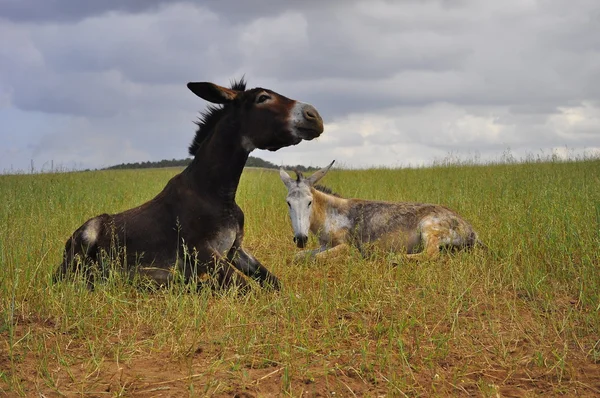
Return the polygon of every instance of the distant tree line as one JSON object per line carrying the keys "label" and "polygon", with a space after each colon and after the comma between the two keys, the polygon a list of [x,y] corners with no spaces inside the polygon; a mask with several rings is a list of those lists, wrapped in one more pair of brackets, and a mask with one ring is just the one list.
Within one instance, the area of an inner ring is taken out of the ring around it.
{"label": "distant tree line", "polygon": [[[143,162],[128,163],[124,163],[108,167],[105,169],[134,169],[153,168],[176,167],[184,167],[190,164],[193,158],[187,158],[178,160],[177,159],[156,161],[156,162],[147,161]],[[280,166],[274,164],[274,163],[255,157],[250,156],[247,161],[245,167],[256,167],[274,169],[278,169]],[[296,165],[294,166],[282,166],[286,169],[296,169],[303,172],[318,170],[316,167],[309,167],[301,165]]]}
{"label": "distant tree line", "polygon": [[176,159],[168,160],[164,160],[153,162],[149,161],[130,163],[124,163],[108,167],[105,169],[136,169],[153,168],[176,167],[186,166],[191,163],[191,158],[186,159],[182,159],[178,160]]}

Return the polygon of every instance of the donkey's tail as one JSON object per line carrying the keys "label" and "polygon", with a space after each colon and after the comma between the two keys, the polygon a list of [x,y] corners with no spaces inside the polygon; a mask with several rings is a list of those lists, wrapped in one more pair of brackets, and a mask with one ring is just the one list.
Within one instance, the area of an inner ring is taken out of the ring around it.
{"label": "donkey's tail", "polygon": [[53,275],[53,283],[63,280],[69,273],[86,272],[86,264],[91,260],[95,260],[97,256],[98,246],[98,236],[100,235],[102,227],[101,216],[99,216],[89,220],[79,227],[67,241],[63,253],[63,261],[59,265]]}
{"label": "donkey's tail", "polygon": [[489,247],[482,241],[478,238],[476,238],[474,246],[477,247],[478,247],[486,251],[491,251]]}
{"label": "donkey's tail", "polygon": [[494,259],[498,260],[500,256],[499,255],[496,250],[495,250],[491,248],[486,244],[478,238],[477,237],[474,243],[474,247],[477,247],[484,250],[486,253],[491,254],[494,258]]}

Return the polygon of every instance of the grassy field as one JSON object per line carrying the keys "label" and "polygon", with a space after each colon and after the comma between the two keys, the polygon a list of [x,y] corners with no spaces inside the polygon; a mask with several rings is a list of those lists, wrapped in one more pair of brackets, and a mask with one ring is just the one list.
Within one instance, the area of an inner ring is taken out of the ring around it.
{"label": "grassy field", "polygon": [[430,202],[448,205],[471,222],[491,250],[445,255],[439,260],[414,264],[405,261],[392,268],[385,253],[365,261],[356,253],[321,264],[291,264],[295,249],[284,199],[286,191],[276,171],[254,169],[244,171],[237,198],[246,215],[246,247],[279,277],[285,287],[278,294],[254,289],[248,296],[191,294],[179,285],[155,292],[139,289],[116,277],[90,293],[81,282],[53,284],[50,275],[60,261],[64,241],[84,220],[104,212],[119,212],[152,198],[179,169],[79,172],[74,173],[0,176],[0,396],[227,396],[250,397],[273,396],[511,396],[600,396],[600,160],[587,161],[438,167],[415,169],[332,170],[322,182],[343,196],[385,200]]}

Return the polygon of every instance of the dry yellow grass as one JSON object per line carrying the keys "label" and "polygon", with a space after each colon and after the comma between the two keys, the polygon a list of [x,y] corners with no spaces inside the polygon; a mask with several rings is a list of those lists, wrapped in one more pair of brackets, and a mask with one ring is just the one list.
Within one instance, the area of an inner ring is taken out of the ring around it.
{"label": "dry yellow grass", "polygon": [[232,294],[188,293],[182,285],[155,292],[133,286],[117,276],[90,293],[81,282],[52,284],[50,275],[58,263],[65,240],[85,219],[103,212],[118,212],[151,199],[178,170],[171,169],[0,176],[0,394],[15,396],[256,396],[413,396],[475,395],[480,396],[598,396],[600,386],[600,160],[410,169],[332,170],[323,182],[346,197],[433,202],[448,205],[470,221],[492,251],[443,255],[441,260],[390,267],[386,253],[365,261],[356,253],[320,264],[291,264],[295,249],[285,203],[285,189],[276,172],[256,169],[244,171],[237,199],[246,214],[246,247],[282,280],[284,288],[278,294],[257,289],[241,299]]}

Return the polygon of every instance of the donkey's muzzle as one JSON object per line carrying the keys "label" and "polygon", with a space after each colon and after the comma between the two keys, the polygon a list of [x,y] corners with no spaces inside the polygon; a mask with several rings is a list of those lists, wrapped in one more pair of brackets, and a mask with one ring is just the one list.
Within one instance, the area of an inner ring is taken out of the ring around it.
{"label": "donkey's muzzle", "polygon": [[298,248],[304,248],[306,245],[308,241],[308,236],[304,235],[298,235],[294,236],[293,240],[296,244]]}
{"label": "donkey's muzzle", "polygon": [[298,131],[301,139],[310,140],[320,136],[323,132],[324,128],[323,120],[318,111],[312,105],[308,104],[303,104],[301,112],[302,116],[301,120],[296,127]]}

